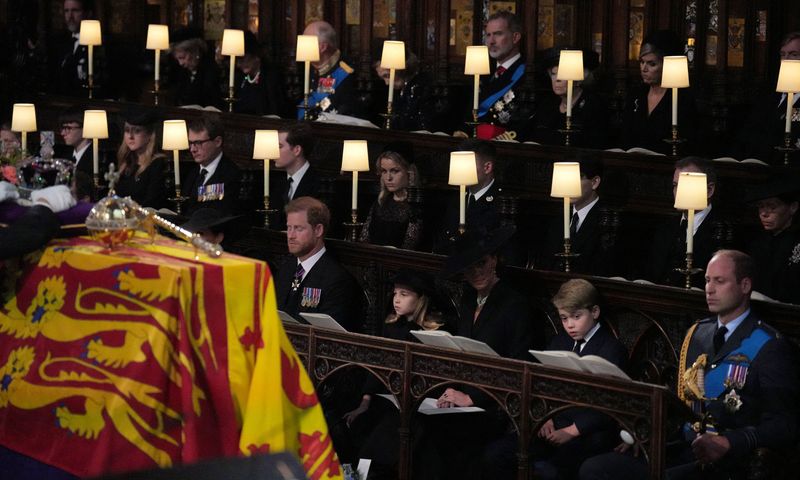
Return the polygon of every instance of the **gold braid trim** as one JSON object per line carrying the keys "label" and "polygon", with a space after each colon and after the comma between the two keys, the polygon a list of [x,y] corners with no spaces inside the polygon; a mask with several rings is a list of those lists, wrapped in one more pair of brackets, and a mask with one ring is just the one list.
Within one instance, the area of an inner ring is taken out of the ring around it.
{"label": "gold braid trim", "polygon": [[687,332],[680,350],[679,367],[677,378],[677,395],[682,401],[687,402],[685,395],[685,388],[683,378],[687,362],[688,349],[693,335],[697,327],[698,323],[694,323]]}

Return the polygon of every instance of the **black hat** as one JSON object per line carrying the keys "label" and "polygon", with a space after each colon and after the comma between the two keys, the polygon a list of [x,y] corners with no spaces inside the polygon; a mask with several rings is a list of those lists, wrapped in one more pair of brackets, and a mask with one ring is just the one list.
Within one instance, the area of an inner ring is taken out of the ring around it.
{"label": "black hat", "polygon": [[245,55],[249,55],[260,56],[260,44],[256,36],[251,31],[247,30],[244,33],[244,39]]}
{"label": "black hat", "polygon": [[171,44],[176,44],[187,40],[196,39],[202,39],[203,37],[202,33],[199,29],[192,27],[181,27],[170,33],[170,40]]}
{"label": "black hat", "polygon": [[676,55],[682,55],[684,51],[682,43],[675,33],[669,30],[658,30],[650,33],[645,37],[642,43],[639,56],[640,58],[650,52],[662,57]]}
{"label": "black hat", "polygon": [[194,233],[198,233],[207,230],[218,231],[222,231],[229,222],[242,218],[242,215],[234,216],[226,215],[224,211],[218,209],[206,208],[200,208],[193,213],[189,219],[181,227]]}
{"label": "black hat", "polygon": [[769,198],[776,197],[784,201],[789,202],[800,199],[800,179],[793,175],[782,175],[780,176],[773,176],[767,183],[749,188],[747,198],[748,204]]}
{"label": "black hat", "polygon": [[[553,47],[546,50],[542,53],[542,68],[546,70],[558,66],[560,59],[560,54],[562,50],[576,50],[576,48],[565,46],[560,47]],[[590,71],[596,69],[599,65],[599,56],[595,51],[591,50],[581,49],[583,53],[583,60],[584,68]]]}
{"label": "black hat", "polygon": [[135,107],[127,111],[124,117],[125,122],[131,125],[147,127],[151,130],[154,128],[159,119],[155,110],[145,108]]}
{"label": "black hat", "polygon": [[485,232],[481,230],[468,230],[455,241],[451,248],[451,253],[446,260],[444,268],[444,273],[451,276],[461,273],[468,267],[487,255],[494,254],[511,238],[515,231],[514,226],[504,226],[489,232]]}
{"label": "black hat", "polygon": [[419,295],[433,296],[435,293],[435,285],[432,277],[427,274],[406,269],[401,269],[387,282],[396,286],[400,285],[408,287]]}

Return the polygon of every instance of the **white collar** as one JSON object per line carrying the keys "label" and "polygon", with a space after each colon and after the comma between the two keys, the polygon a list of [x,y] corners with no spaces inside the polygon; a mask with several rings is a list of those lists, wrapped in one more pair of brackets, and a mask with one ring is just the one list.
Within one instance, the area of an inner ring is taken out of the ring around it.
{"label": "white collar", "polygon": [[476,201],[480,199],[491,187],[493,184],[495,180],[493,179],[492,178],[491,182],[481,189],[476,192],[474,192],[470,191]]}
{"label": "white collar", "polygon": [[298,259],[297,263],[302,265],[304,270],[303,280],[311,270],[324,254],[326,251],[324,244],[321,249],[316,253],[302,262]]}
{"label": "white collar", "polygon": [[221,160],[223,154],[221,151],[218,156],[210,163],[204,167],[201,166],[201,169],[205,169],[208,172],[205,178],[203,185],[207,184],[209,179],[213,176]]}
{"label": "white collar", "polygon": [[292,179],[292,183],[290,187],[289,198],[292,199],[294,198],[294,194],[303,177],[310,167],[310,162],[306,161],[303,166],[299,169],[292,175],[287,174],[287,181],[290,177]]}
{"label": "white collar", "polygon": [[[743,314],[728,322],[725,326],[727,329],[727,331],[724,338],[725,338],[726,342],[731,335],[741,324],[747,317],[750,313],[750,308],[748,308]],[[717,316],[717,328],[721,328],[722,324]]]}
{"label": "white collar", "polygon": [[583,349],[587,344],[600,327],[600,323],[596,322],[594,326],[587,333],[583,338],[583,343],[580,344],[579,349],[582,352]]}
{"label": "white collar", "polygon": [[498,67],[502,66],[503,67],[507,70],[521,57],[521,53],[518,53],[512,57],[501,64],[498,65]]}
{"label": "white collar", "polygon": [[[693,236],[696,234],[701,224],[711,211],[712,205],[710,202],[707,207],[704,209],[695,213],[693,228]],[[687,219],[685,211],[682,216],[682,220]]]}
{"label": "white collar", "polygon": [[84,154],[91,144],[91,142],[87,142],[84,146],[79,149],[75,149],[73,154],[73,158],[76,160],[75,162],[76,167],[77,165],[83,157]]}
{"label": "white collar", "polygon": [[596,199],[591,202],[580,209],[575,210],[573,206],[573,214],[576,213],[578,214],[578,222],[576,226],[576,231],[578,231],[586,217],[590,211],[599,200],[599,195]]}

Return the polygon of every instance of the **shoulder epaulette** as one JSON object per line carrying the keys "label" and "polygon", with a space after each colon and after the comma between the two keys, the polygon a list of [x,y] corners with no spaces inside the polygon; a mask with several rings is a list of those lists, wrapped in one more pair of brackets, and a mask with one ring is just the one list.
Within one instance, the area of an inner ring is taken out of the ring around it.
{"label": "shoulder epaulette", "polygon": [[760,328],[775,338],[781,338],[781,336],[780,332],[770,325],[760,320],[756,324],[758,328]]}
{"label": "shoulder epaulette", "polygon": [[343,61],[340,61],[339,64],[340,67],[349,74],[352,74],[354,71],[354,69],[348,65],[348,64]]}

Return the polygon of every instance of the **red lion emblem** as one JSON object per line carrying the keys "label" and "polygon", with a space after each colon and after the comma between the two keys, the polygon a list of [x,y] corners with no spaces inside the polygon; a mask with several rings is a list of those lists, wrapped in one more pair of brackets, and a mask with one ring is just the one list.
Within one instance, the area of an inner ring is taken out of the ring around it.
{"label": "red lion emblem", "polygon": [[[315,431],[313,435],[299,434],[300,448],[299,455],[303,463],[303,467],[307,474],[310,480],[319,480],[327,471],[327,478],[331,478],[340,474],[340,469],[338,459],[332,445],[330,436],[326,436],[323,441],[321,431]],[[322,457],[322,460],[315,469],[314,466]]]}
{"label": "red lion emblem", "polygon": [[317,396],[313,390],[309,393],[304,392],[300,385],[301,373],[299,362],[295,362],[287,356],[288,355],[281,349],[281,369],[282,385],[286,395],[293,405],[302,409],[306,409],[314,406],[318,404]]}

